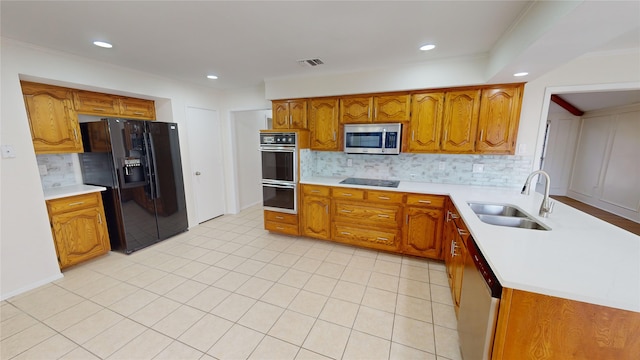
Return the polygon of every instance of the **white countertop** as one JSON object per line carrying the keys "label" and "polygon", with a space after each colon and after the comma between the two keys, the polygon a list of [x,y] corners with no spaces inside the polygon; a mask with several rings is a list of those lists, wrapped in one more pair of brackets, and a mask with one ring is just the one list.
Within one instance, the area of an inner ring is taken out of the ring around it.
{"label": "white countertop", "polygon": [[[425,183],[401,181],[397,188],[359,186],[339,184],[344,178],[314,177],[299,182],[303,184],[311,184],[433,194],[450,196],[477,244],[503,287],[538,293],[621,309],[640,312],[640,237],[557,201],[552,212],[547,219],[537,216],[543,195],[531,191],[531,195],[521,195],[519,189]],[[470,201],[514,204],[551,229],[547,231],[513,228],[487,224],[481,221],[466,203]]]}
{"label": "white countertop", "polygon": [[74,185],[58,187],[44,189],[44,194],[45,200],[49,200],[66,197],[102,191],[106,190],[106,187],[89,185],[79,184]]}

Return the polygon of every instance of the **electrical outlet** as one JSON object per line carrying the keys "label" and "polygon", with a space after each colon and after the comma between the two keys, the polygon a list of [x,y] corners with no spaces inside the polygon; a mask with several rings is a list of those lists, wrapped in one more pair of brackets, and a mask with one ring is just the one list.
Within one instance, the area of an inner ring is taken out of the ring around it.
{"label": "electrical outlet", "polygon": [[519,144],[517,148],[517,153],[518,155],[522,155],[526,154],[527,150],[527,145],[523,143],[524,144]]}
{"label": "electrical outlet", "polygon": [[353,166],[353,162],[351,158],[348,158],[347,161],[347,167],[351,167]]}
{"label": "electrical outlet", "polygon": [[475,173],[479,173],[483,172],[484,168],[484,164],[473,164],[472,172],[473,171]]}
{"label": "electrical outlet", "polygon": [[417,174],[410,174],[410,178],[411,180],[415,180],[417,178]]}
{"label": "electrical outlet", "polygon": [[438,169],[440,171],[444,171],[446,167],[446,163],[444,162],[439,162]]}
{"label": "electrical outlet", "polygon": [[38,165],[40,175],[42,176],[43,175],[47,175],[48,173],[48,171],[46,165]]}
{"label": "electrical outlet", "polygon": [[15,158],[16,156],[15,150],[13,146],[11,145],[3,145],[1,146],[2,158]]}

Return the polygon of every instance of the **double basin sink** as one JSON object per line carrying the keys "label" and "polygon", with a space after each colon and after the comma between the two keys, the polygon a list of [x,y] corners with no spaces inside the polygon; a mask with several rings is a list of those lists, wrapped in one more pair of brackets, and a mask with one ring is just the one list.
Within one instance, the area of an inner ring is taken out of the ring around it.
{"label": "double basin sink", "polygon": [[468,204],[481,221],[489,224],[508,227],[539,230],[551,230],[550,228],[540,223],[530,215],[515,206],[508,204],[496,204],[486,203],[468,202]]}

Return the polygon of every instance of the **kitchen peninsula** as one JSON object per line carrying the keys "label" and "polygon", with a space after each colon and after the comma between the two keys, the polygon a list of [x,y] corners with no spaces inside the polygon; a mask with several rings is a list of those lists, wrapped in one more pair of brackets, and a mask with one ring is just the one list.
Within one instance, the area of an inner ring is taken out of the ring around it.
{"label": "kitchen peninsula", "polygon": [[[542,198],[541,194],[521,195],[519,189],[426,183],[400,181],[398,188],[383,188],[387,191],[448,196],[455,206],[477,245],[504,288],[494,343],[493,359],[512,359],[514,355],[545,350],[553,353],[553,358],[562,358],[563,354],[584,354],[598,358],[625,359],[640,351],[640,276],[640,238],[635,235],[560,203],[556,203],[553,213],[547,219],[537,216]],[[483,223],[466,202],[508,203],[519,207],[549,228],[548,231],[504,227]],[[301,179],[301,184],[332,187],[378,190],[382,188],[340,184],[344,177],[309,177]]]}

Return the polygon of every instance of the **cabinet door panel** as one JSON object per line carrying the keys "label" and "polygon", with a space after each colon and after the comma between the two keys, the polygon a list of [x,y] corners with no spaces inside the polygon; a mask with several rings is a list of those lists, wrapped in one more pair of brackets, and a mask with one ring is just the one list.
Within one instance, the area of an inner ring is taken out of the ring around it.
{"label": "cabinet door panel", "polygon": [[362,221],[371,223],[379,226],[398,227],[401,214],[399,206],[386,206],[377,204],[373,207],[364,203],[352,203],[336,201],[334,208],[334,212],[336,220],[354,222]]}
{"label": "cabinet door panel", "polygon": [[370,123],[372,118],[371,110],[373,106],[373,97],[368,96],[366,97],[350,97],[341,99],[340,104],[340,117],[341,123]]}
{"label": "cabinet door panel", "polygon": [[515,145],[520,109],[520,87],[510,87],[512,88],[490,89],[483,90],[482,94],[478,127],[478,142],[476,148],[477,152],[490,153],[514,153]]}
{"label": "cabinet door panel", "polygon": [[120,115],[130,118],[149,120],[155,120],[155,105],[154,101],[141,99],[131,98],[119,98]]}
{"label": "cabinet door panel", "polygon": [[329,209],[330,199],[325,197],[311,196],[305,196],[303,200],[302,211],[303,220],[302,225],[302,233],[307,236],[323,239],[330,239],[330,222]]}
{"label": "cabinet door panel", "polygon": [[110,250],[109,245],[108,237],[104,223],[104,216],[98,208],[85,209],[58,214],[51,217],[52,225],[61,268],[67,267],[92,258],[98,255],[105,253]]}
{"label": "cabinet door panel", "polygon": [[289,106],[288,102],[284,101],[272,101],[272,113],[273,129],[287,129],[289,126]]}
{"label": "cabinet door panel", "polygon": [[400,238],[396,230],[372,229],[365,229],[349,225],[348,223],[333,223],[333,239],[340,242],[370,248],[392,251],[397,251],[400,245]]}
{"label": "cabinet door panel", "polygon": [[310,103],[310,119],[309,123],[310,135],[310,148],[313,150],[339,150],[339,127],[338,120],[339,102],[338,98],[331,98],[329,99],[313,99]]}
{"label": "cabinet door panel", "polygon": [[475,149],[475,143],[480,103],[480,90],[448,92],[445,97],[444,114],[444,122],[443,137],[441,146],[442,150],[452,152],[473,152]]}
{"label": "cabinet door panel", "polygon": [[81,137],[77,116],[73,108],[70,92],[67,97],[61,97],[57,94],[45,92],[40,92],[30,95],[24,95],[24,99],[28,116],[34,149],[37,154],[56,153],[74,153],[83,152]]}
{"label": "cabinet door panel", "polygon": [[307,100],[299,100],[297,101],[289,101],[289,107],[290,119],[289,128],[296,129],[307,129]]}
{"label": "cabinet door panel", "polygon": [[404,251],[405,253],[437,259],[442,259],[442,247],[441,243],[443,219],[443,211],[439,209],[434,209],[414,207],[407,207],[406,214]]}
{"label": "cabinet door panel", "polygon": [[440,150],[440,144],[442,121],[443,111],[444,93],[429,93],[425,94],[417,94],[413,95],[410,129],[409,151],[420,152],[434,152]]}
{"label": "cabinet door panel", "polygon": [[84,114],[89,114],[107,116],[117,116],[120,112],[120,107],[118,97],[111,95],[86,91],[74,91],[74,105],[77,112]]}
{"label": "cabinet door panel", "polygon": [[410,95],[394,95],[392,96],[378,96],[374,97],[374,114],[373,121],[382,123],[385,122],[400,122],[409,120],[410,108]]}

